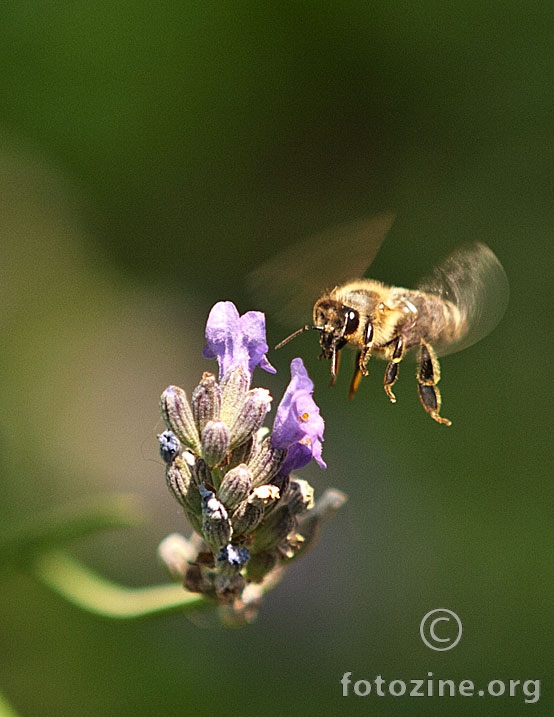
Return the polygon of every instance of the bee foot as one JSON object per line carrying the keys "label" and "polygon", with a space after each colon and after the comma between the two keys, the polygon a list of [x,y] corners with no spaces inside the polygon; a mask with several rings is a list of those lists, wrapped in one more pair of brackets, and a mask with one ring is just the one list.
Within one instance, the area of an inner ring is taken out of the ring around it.
{"label": "bee foot", "polygon": [[448,419],[440,416],[438,413],[434,412],[430,412],[429,415],[437,422],[441,424],[443,424],[447,426],[451,426],[452,422]]}

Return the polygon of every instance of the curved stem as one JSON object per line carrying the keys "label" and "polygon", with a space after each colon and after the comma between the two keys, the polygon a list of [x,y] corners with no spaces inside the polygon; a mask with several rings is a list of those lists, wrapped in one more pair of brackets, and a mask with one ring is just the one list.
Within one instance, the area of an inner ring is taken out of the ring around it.
{"label": "curved stem", "polygon": [[34,561],[36,555],[55,548],[77,538],[105,529],[125,527],[132,527],[143,520],[143,510],[136,496],[127,494],[111,494],[91,498],[51,510],[40,516],[35,516],[26,524],[7,530],[4,525],[0,530],[0,570],[8,568],[25,569]]}
{"label": "curved stem", "polygon": [[17,717],[17,715],[13,708],[9,704],[2,694],[0,694],[0,717]]}
{"label": "curved stem", "polygon": [[157,614],[211,607],[212,603],[200,594],[187,592],[181,585],[169,584],[140,588],[133,588],[112,583],[94,572],[64,551],[58,550],[50,550],[36,559],[31,569],[33,573],[41,582],[78,607],[95,614],[117,619],[133,619],[146,617]]}

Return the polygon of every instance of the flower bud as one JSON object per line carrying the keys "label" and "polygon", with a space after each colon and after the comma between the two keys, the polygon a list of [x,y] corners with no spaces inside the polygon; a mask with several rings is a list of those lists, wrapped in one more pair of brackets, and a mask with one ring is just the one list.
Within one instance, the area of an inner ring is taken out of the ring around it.
{"label": "flower bud", "polygon": [[262,501],[251,502],[247,500],[239,504],[235,510],[231,518],[234,535],[245,535],[255,530],[262,520],[264,516],[264,509]]}
{"label": "flower bud", "polygon": [[277,547],[295,527],[295,520],[288,510],[287,506],[279,507],[278,508],[268,515],[264,521],[259,527],[255,534],[251,549],[252,553],[256,553]]}
{"label": "flower bud", "polygon": [[217,493],[219,500],[228,508],[232,508],[246,498],[250,493],[252,486],[252,477],[249,470],[245,464],[240,465],[228,471],[222,481]]}
{"label": "flower bud", "polygon": [[228,465],[229,469],[236,467],[242,463],[247,464],[252,456],[254,451],[254,440],[251,436],[247,441],[243,442],[240,446],[235,447],[230,454]]}
{"label": "flower bud", "polygon": [[181,448],[180,441],[172,431],[165,431],[162,433],[157,435],[159,446],[160,455],[166,464],[170,464],[177,455],[179,455]]}
{"label": "flower bud", "polygon": [[160,403],[162,415],[167,426],[178,438],[183,443],[191,448],[195,453],[199,453],[201,449],[200,437],[195,424],[191,408],[184,390],[176,386],[169,386],[162,394]]}
{"label": "flower bud", "polygon": [[195,483],[199,486],[208,484],[211,480],[211,476],[210,472],[206,463],[203,458],[196,457],[193,464],[190,469],[192,478]]}
{"label": "flower bud", "polygon": [[240,316],[232,302],[220,302],[211,310],[206,327],[205,357],[218,359],[219,381],[212,373],[204,373],[189,402],[184,390],[170,385],[161,396],[161,409],[167,428],[158,438],[168,488],[181,506],[194,531],[188,540],[174,533],[159,545],[158,555],[175,579],[181,580],[185,589],[205,596],[208,601],[218,603],[220,613],[227,624],[243,624],[254,620],[264,594],[278,583],[290,561],[316,541],[320,526],[345,502],[345,495],[330,490],[314,506],[313,491],[307,482],[290,477],[292,472],[314,459],[323,467],[321,452],[324,424],[313,398],[313,385],[300,358],[291,362],[291,380],[278,408],[271,432],[263,425],[273,399],[265,388],[250,388],[253,370],[257,367],[274,372],[266,357],[267,347],[264,314],[252,311]]}
{"label": "flower bud", "polygon": [[214,420],[219,419],[221,408],[221,389],[213,374],[206,372],[202,375],[202,380],[194,390],[192,396],[192,413],[197,427],[201,434],[207,422]]}
{"label": "flower bud", "polygon": [[214,493],[200,486],[199,490],[202,498],[202,533],[205,541],[214,551],[229,543],[233,532],[227,512],[224,505],[216,498]]}
{"label": "flower bud", "polygon": [[200,514],[201,508],[201,499],[196,485],[192,480],[190,469],[186,462],[181,458],[175,458],[172,464],[167,466],[166,471],[166,482],[169,489],[177,501],[185,508],[196,514]]}
{"label": "flower bud", "polygon": [[227,519],[213,519],[204,516],[202,523],[202,532],[205,542],[209,545],[212,550],[216,550],[228,543],[232,536],[233,532],[230,521]]}
{"label": "flower bud", "polygon": [[272,398],[268,390],[261,388],[256,388],[251,390],[247,393],[243,404],[238,411],[235,417],[230,430],[231,438],[231,448],[242,444],[262,426],[266,415],[270,409]]}
{"label": "flower bud", "polygon": [[214,492],[201,485],[199,488],[199,493],[201,497],[201,504],[202,514],[214,519],[226,519],[228,515],[224,505],[217,499]]}
{"label": "flower bud", "polygon": [[244,367],[240,364],[225,374],[220,384],[222,391],[222,405],[220,418],[230,425],[239,409],[242,405],[250,384],[250,376]]}
{"label": "flower bud", "polygon": [[278,471],[286,455],[286,449],[277,449],[272,446],[270,437],[266,437],[263,441],[258,451],[249,462],[248,466],[251,472],[253,479],[253,484],[256,486],[268,483]]}
{"label": "flower bud", "polygon": [[211,468],[217,465],[225,459],[229,449],[230,436],[228,427],[222,420],[212,420],[207,423],[202,432],[202,455],[208,466]]}

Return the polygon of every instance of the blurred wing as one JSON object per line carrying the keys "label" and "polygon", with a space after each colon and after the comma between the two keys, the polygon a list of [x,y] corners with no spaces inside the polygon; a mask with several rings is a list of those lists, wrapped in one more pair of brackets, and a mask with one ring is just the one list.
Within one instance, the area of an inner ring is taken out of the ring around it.
{"label": "blurred wing", "polygon": [[502,318],[508,304],[509,290],[508,280],[504,270],[498,259],[489,247],[481,242],[463,246],[456,250],[434,269],[433,274],[418,284],[419,290],[438,295],[452,302],[458,307],[468,323],[468,331],[459,341],[435,347],[439,356],[457,352],[474,344],[490,333]]}
{"label": "blurred wing", "polygon": [[360,278],[376,255],[394,220],[393,213],[384,213],[369,219],[363,219],[332,228],[289,247],[260,266],[249,275],[248,282],[260,309],[271,312],[284,324],[296,327],[311,320],[313,305],[322,293],[350,280]]}

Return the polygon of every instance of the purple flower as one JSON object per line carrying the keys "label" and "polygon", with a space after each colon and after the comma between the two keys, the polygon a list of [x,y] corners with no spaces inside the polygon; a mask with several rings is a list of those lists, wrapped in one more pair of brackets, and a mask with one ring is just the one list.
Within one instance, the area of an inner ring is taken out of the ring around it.
{"label": "purple flower", "polygon": [[306,465],[313,457],[322,469],[327,467],[322,458],[322,446],[324,427],[324,421],[320,415],[318,407],[312,397],[314,387],[300,358],[296,358],[291,363],[291,380],[279,405],[274,423],[271,441],[273,447],[279,449],[287,449],[287,456],[278,473],[285,475]]}
{"label": "purple flower", "polygon": [[218,302],[210,311],[206,327],[206,338],[207,344],[203,351],[203,357],[208,358],[217,358],[219,365],[219,375],[220,379],[231,369],[239,365],[243,366],[251,376],[256,365],[271,373],[275,373],[275,369],[268,361],[265,354],[268,350],[265,332],[265,318],[263,313],[255,311],[250,311],[240,316],[233,302]]}

